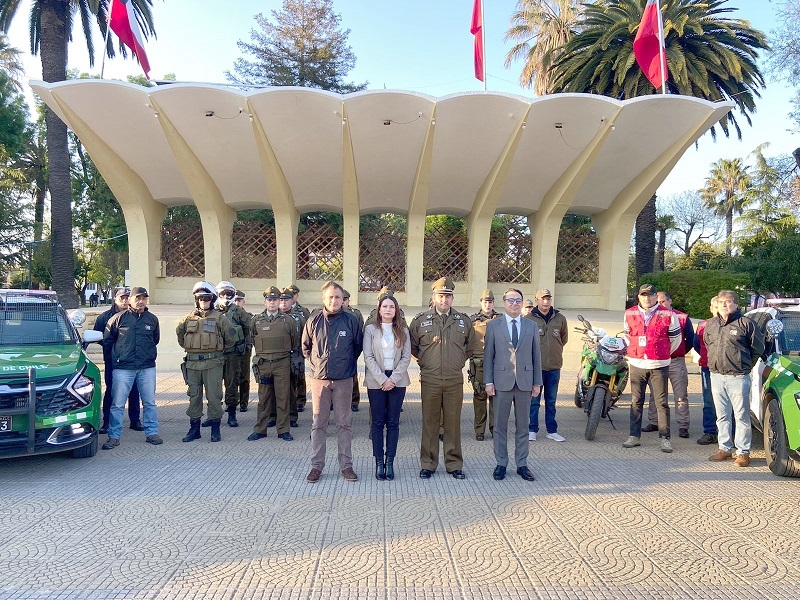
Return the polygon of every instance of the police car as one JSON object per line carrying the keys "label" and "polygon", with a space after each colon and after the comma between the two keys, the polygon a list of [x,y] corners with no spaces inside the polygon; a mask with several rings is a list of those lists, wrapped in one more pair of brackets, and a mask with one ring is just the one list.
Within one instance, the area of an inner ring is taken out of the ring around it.
{"label": "police car", "polygon": [[800,298],[766,300],[766,307],[751,310],[747,315],[756,321],[766,334],[766,348],[764,354],[757,362],[752,371],[751,404],[752,423],[763,432],[766,461],[771,471],[778,476],[800,477]]}
{"label": "police car", "polygon": [[85,331],[82,340],[76,328],[84,323],[86,317],[79,309],[68,314],[58,301],[56,294],[50,291],[0,289],[0,458],[60,452],[69,452],[74,458],[94,457],[98,448],[98,432],[101,415],[101,394],[100,371],[84,352],[85,345],[102,340],[102,332]]}

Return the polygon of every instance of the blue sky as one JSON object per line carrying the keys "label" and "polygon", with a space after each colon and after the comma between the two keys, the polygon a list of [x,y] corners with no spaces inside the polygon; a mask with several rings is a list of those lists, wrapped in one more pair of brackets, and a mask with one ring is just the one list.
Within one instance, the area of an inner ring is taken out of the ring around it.
{"label": "blue sky", "polygon": [[[349,79],[356,82],[369,81],[369,89],[402,89],[438,96],[483,89],[483,84],[473,77],[472,40],[469,29],[473,0],[334,0],[334,9],[341,14],[342,27],[351,30],[349,41],[358,62]],[[172,71],[180,81],[225,82],[225,73],[240,55],[236,41],[249,41],[249,32],[255,26],[254,15],[280,9],[282,0],[226,0],[153,0],[153,10],[158,38],[149,40],[146,45],[154,79]],[[772,142],[766,155],[787,154],[800,145],[800,135],[786,132],[793,126],[788,117],[792,92],[784,82],[768,81],[750,128],[742,117],[743,140],[725,138],[721,134],[715,143],[708,134],[700,140],[699,149],[690,148],[658,191],[660,196],[666,196],[701,187],[712,163],[721,158],[745,158],[762,142]],[[521,63],[514,63],[508,70],[504,66],[505,56],[511,44],[502,41],[517,0],[484,0],[486,37],[487,87],[489,91],[514,93],[531,99],[531,92],[517,84]],[[727,6],[738,8],[730,16],[749,20],[757,28],[769,34],[775,26],[776,0],[730,0]],[[27,24],[30,0],[23,0],[9,35],[11,44],[24,51],[26,72],[31,79],[40,79],[41,69],[39,59],[30,56]],[[81,32],[75,29],[73,43],[69,46],[70,67],[93,73],[100,72],[100,59],[90,68]],[[142,73],[136,61],[118,58],[106,62],[105,77],[123,79],[126,75]],[[97,49],[101,44],[98,30],[95,42]]]}

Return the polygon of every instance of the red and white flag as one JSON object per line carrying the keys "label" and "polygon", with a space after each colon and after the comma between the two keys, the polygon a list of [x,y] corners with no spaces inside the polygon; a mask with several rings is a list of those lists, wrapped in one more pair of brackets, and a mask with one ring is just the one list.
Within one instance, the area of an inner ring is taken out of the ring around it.
{"label": "red and white flag", "polygon": [[475,78],[485,83],[484,49],[483,44],[483,34],[482,29],[483,25],[482,0],[474,0],[473,12],[470,30],[474,37],[474,60]]}
{"label": "red and white flag", "polygon": [[656,89],[662,87],[668,76],[662,19],[658,0],[648,0],[633,44],[633,49],[636,60],[647,78]]}
{"label": "red and white flag", "polygon": [[109,26],[125,45],[129,47],[137,58],[147,78],[149,79],[150,65],[143,44],[144,38],[136,18],[132,0],[112,0],[112,3],[110,15]]}

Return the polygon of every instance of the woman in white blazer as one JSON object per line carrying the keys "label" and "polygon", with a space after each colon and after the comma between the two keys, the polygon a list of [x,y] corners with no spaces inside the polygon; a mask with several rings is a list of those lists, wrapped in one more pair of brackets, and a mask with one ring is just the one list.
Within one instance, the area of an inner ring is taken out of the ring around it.
{"label": "woman in white blazer", "polygon": [[[392,295],[381,296],[374,318],[367,323],[364,333],[363,350],[365,365],[365,379],[372,417],[371,435],[376,463],[375,479],[394,479],[393,465],[399,437],[399,419],[406,388],[410,383],[408,372],[411,356],[410,336],[405,320],[401,317],[398,302]],[[384,446],[384,430],[385,434],[385,451]]]}

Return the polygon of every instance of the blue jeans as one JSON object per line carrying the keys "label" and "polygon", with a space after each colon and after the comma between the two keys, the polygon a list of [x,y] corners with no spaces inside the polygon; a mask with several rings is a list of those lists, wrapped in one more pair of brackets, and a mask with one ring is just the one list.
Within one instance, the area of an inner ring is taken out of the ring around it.
{"label": "blue jeans", "polygon": [[708,434],[717,435],[717,428],[716,421],[717,419],[711,387],[710,372],[708,367],[701,367],[701,383],[703,402],[702,411],[703,433]]}
{"label": "blue jeans", "polygon": [[136,370],[120,369],[114,369],[113,380],[113,401],[111,409],[111,419],[108,434],[109,438],[120,439],[122,428],[123,413],[126,401],[135,381],[138,389],[143,408],[143,422],[146,436],[156,435],[158,431],[158,421],[155,400],[156,378],[156,367]]}
{"label": "blue jeans", "polygon": [[[734,445],[741,454],[750,454],[752,434],[750,416],[750,397],[751,379],[749,374],[725,375],[711,372],[711,388],[717,416],[718,442],[719,448],[727,452],[732,452]],[[731,435],[732,419],[735,419],[735,438],[732,445]]]}
{"label": "blue jeans", "polygon": [[531,398],[529,432],[538,432],[539,428],[539,411],[542,393],[544,395],[545,405],[545,424],[547,433],[556,433],[558,427],[556,419],[556,402],[560,378],[560,369],[555,370],[542,371],[543,384],[539,395]]}
{"label": "blue jeans", "polygon": [[[389,457],[395,457],[399,438],[399,426],[400,412],[406,391],[406,387],[396,387],[389,391],[383,391],[379,388],[367,390],[372,417],[371,433],[373,448],[373,456],[381,458],[385,455]],[[385,452],[384,451],[384,430],[386,439]]]}

